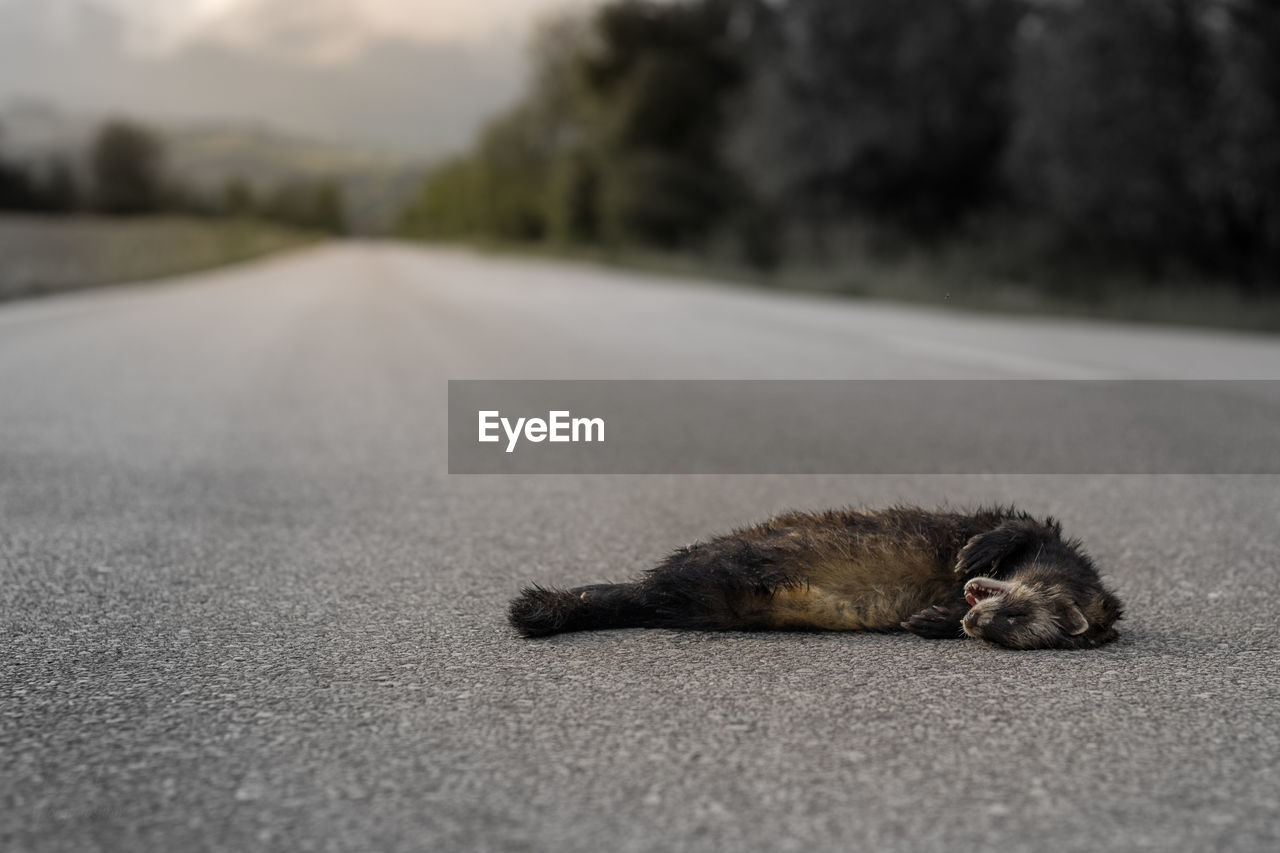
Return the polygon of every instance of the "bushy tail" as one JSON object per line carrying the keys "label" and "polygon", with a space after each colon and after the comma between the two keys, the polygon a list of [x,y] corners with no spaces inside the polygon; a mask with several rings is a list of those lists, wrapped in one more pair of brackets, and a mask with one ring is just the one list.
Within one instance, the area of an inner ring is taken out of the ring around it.
{"label": "bushy tail", "polygon": [[510,604],[509,621],[524,637],[539,637],[564,632],[635,627],[651,627],[655,625],[653,609],[645,605],[635,584],[603,584],[566,590],[529,586]]}

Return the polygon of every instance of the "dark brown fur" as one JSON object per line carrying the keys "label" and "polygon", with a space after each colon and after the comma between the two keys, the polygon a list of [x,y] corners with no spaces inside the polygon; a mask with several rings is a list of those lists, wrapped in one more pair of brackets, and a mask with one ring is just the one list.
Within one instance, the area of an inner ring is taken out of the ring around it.
{"label": "dark brown fur", "polygon": [[[880,511],[836,510],[818,513],[788,513],[753,527],[680,549],[636,581],[559,590],[529,587],[511,604],[510,621],[522,634],[532,637],[570,631],[633,627],[656,627],[713,630],[905,630],[934,639],[975,636],[1014,648],[1093,646],[1114,639],[1120,603],[1104,589],[1092,564],[1076,542],[1064,540],[1055,521],[1039,521],[1012,509],[988,509],[967,513],[897,507]],[[970,582],[975,605],[966,601],[966,582]]]}

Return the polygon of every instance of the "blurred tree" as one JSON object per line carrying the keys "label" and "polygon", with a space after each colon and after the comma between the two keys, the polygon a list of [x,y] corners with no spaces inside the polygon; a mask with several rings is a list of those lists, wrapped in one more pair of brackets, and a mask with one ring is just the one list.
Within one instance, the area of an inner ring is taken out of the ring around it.
{"label": "blurred tree", "polygon": [[579,60],[583,99],[582,116],[591,138],[586,150],[597,160],[594,170],[578,170],[580,193],[586,174],[598,193],[596,208],[601,235],[613,241],[633,241],[668,248],[687,248],[699,244],[725,220],[742,190],[724,157],[724,144],[732,101],[746,77],[744,42],[752,16],[762,14],[760,3],[728,0],[676,3],[622,0],[600,8],[594,23],[595,41]]}
{"label": "blurred tree", "polygon": [[341,191],[333,181],[325,180],[314,183],[292,182],[279,186],[263,204],[261,212],[266,218],[297,227],[325,231],[336,234],[345,232],[345,220]]}
{"label": "blurred tree", "polygon": [[266,218],[287,224],[300,225],[306,216],[306,205],[304,188],[296,182],[289,182],[280,185],[272,192],[263,204],[263,212]]}
{"label": "blurred tree", "polygon": [[1011,119],[1012,45],[1024,7],[1020,0],[904,0],[785,0],[777,5],[771,37],[757,42],[751,101],[734,141],[735,160],[745,169],[758,193],[790,214],[821,222],[861,214],[889,220],[921,234],[933,234],[998,193],[998,169]]}
{"label": "blurred tree", "polygon": [[257,213],[258,203],[252,186],[241,177],[236,176],[228,179],[222,188],[221,207],[225,214],[234,217],[251,217]]}
{"label": "blurred tree", "polygon": [[307,227],[333,234],[340,234],[345,232],[345,220],[341,190],[334,180],[322,180],[312,185],[305,222],[299,223]]}
{"label": "blurred tree", "polygon": [[135,214],[155,212],[160,208],[164,191],[162,176],[164,148],[158,137],[142,126],[123,120],[112,120],[103,125],[93,143],[91,153],[95,205],[100,211],[111,214]]}
{"label": "blurred tree", "polygon": [[[936,246],[942,237],[993,241],[988,254],[1032,277],[1053,280],[1059,258],[1045,248],[1092,248],[1079,256],[1104,261],[1137,260],[1156,276],[1170,263],[1274,284],[1280,273],[1280,7],[1274,0],[639,0],[610,0],[589,16],[557,18],[542,27],[534,43],[530,92],[514,107],[489,124],[470,153],[435,170],[404,219],[406,229],[421,235],[644,245],[679,250],[723,245],[726,234],[737,234],[743,258],[762,268],[778,264],[788,232],[869,236]],[[1010,204],[1024,227],[1009,228]]]}
{"label": "blurred tree", "polygon": [[1226,3],[1226,29],[1222,47],[1225,63],[1214,126],[1221,130],[1220,175],[1205,181],[1216,194],[1223,265],[1247,286],[1280,288],[1280,5],[1271,0],[1232,0]]}
{"label": "blurred tree", "polygon": [[561,243],[594,243],[600,240],[600,163],[586,150],[578,149],[566,152],[558,158],[548,179],[547,201],[547,227],[549,236]]}
{"label": "blurred tree", "polygon": [[220,199],[214,194],[172,179],[162,181],[156,210],[174,214],[204,218],[213,218],[224,214]]}
{"label": "blurred tree", "polygon": [[547,186],[554,155],[554,142],[540,112],[525,105],[519,105],[488,125],[482,136],[477,155],[480,163],[482,216],[481,227],[488,234],[502,239],[522,241],[537,241],[547,235]]}
{"label": "blurred tree", "polygon": [[34,182],[27,169],[20,165],[0,160],[0,210],[21,211],[30,211],[39,209],[39,194]]}
{"label": "blurred tree", "polygon": [[25,164],[0,162],[0,210],[66,214],[73,212],[78,208],[79,194],[74,175],[66,159],[60,156],[48,157],[39,167]]}
{"label": "blurred tree", "polygon": [[722,224],[743,193],[724,159],[723,145],[731,99],[744,76],[740,31],[744,12],[761,9],[760,0],[689,0],[667,4],[642,0],[616,0],[588,19],[558,18],[543,26],[534,42],[532,87],[526,98],[486,128],[473,154],[437,169],[404,219],[405,228],[431,236],[486,234],[504,239],[631,242],[676,249],[697,245]]}
{"label": "blurred tree", "polygon": [[455,239],[473,236],[483,231],[485,226],[484,203],[487,194],[480,164],[475,157],[470,156],[455,159],[436,168],[427,177],[420,192],[402,216],[400,230],[407,235],[436,239]]}
{"label": "blurred tree", "polygon": [[583,59],[592,49],[595,38],[591,18],[567,13],[548,19],[538,27],[531,47],[532,85],[525,104],[537,118],[541,140],[540,151],[543,158],[546,232],[548,237],[559,243],[588,243],[600,238],[598,194],[599,190],[600,155],[587,112],[587,90],[581,73]]}
{"label": "blurred tree", "polygon": [[74,212],[79,209],[81,201],[80,191],[72,167],[65,156],[52,156],[46,162],[40,186],[41,207],[48,212],[65,214]]}
{"label": "blurred tree", "polygon": [[1018,129],[1009,164],[1026,196],[1058,223],[1069,240],[1113,253],[1119,251],[1141,262],[1152,276],[1160,273],[1172,257],[1206,254],[1204,197],[1206,186],[1216,181],[1211,118],[1214,110],[1215,58],[1203,24],[1206,0],[1083,0],[1077,5],[1049,9],[1037,19],[1037,28],[1024,43],[1020,80]]}
{"label": "blurred tree", "polygon": [[[31,177],[26,168],[20,164],[8,160],[0,148],[0,210],[23,211],[33,209],[36,205],[36,191]],[[0,123],[0,141],[4,140],[5,128]]]}
{"label": "blurred tree", "polygon": [[594,209],[590,183],[581,177],[591,174],[591,159],[586,153],[587,132],[582,119],[582,95],[577,67],[591,33],[587,18],[561,15],[542,23],[532,43],[532,77],[530,90],[518,104],[486,125],[472,154],[442,164],[429,175],[420,193],[402,217],[401,228],[407,233],[436,238],[483,236],[522,241],[552,238],[565,243],[594,238]]}

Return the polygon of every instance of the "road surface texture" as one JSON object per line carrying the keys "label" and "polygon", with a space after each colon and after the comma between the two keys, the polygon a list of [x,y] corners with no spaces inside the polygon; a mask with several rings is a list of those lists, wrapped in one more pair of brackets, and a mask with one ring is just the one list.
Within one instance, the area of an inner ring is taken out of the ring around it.
{"label": "road surface texture", "polygon": [[[1280,340],[1254,336],[945,313],[403,246],[349,243],[168,282],[0,307],[0,842],[4,851],[344,850],[502,851],[981,850],[1275,850],[1280,843],[1280,478],[1263,476],[447,476],[446,378],[1280,378]],[[523,582],[575,584],[627,577],[680,545],[784,509],[897,502],[1010,502],[1057,517],[1090,548],[1129,609],[1120,642],[1089,652],[1010,652],[972,641],[936,643],[900,634],[717,634],[627,630],[522,641],[505,625],[505,604]]]}

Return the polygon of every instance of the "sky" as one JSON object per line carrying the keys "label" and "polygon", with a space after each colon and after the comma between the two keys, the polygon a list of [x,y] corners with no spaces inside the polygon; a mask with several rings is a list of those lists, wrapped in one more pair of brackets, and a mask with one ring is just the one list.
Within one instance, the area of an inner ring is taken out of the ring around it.
{"label": "sky", "polygon": [[558,10],[587,8],[599,0],[0,0],[0,105],[33,98],[73,112],[126,113],[144,120],[246,122],[331,141],[362,143],[405,152],[434,153],[463,146],[484,119],[515,98],[523,85],[525,44],[535,21]]}
{"label": "sky", "polygon": [[118,16],[124,27],[128,49],[142,55],[165,54],[202,41],[255,49],[293,50],[313,47],[312,60],[323,61],[344,58],[363,46],[391,36],[427,42],[475,43],[503,35],[519,34],[539,16],[560,8],[584,5],[584,0],[304,0],[72,0],[0,0],[41,14],[52,31],[70,26],[81,7],[96,6]]}

